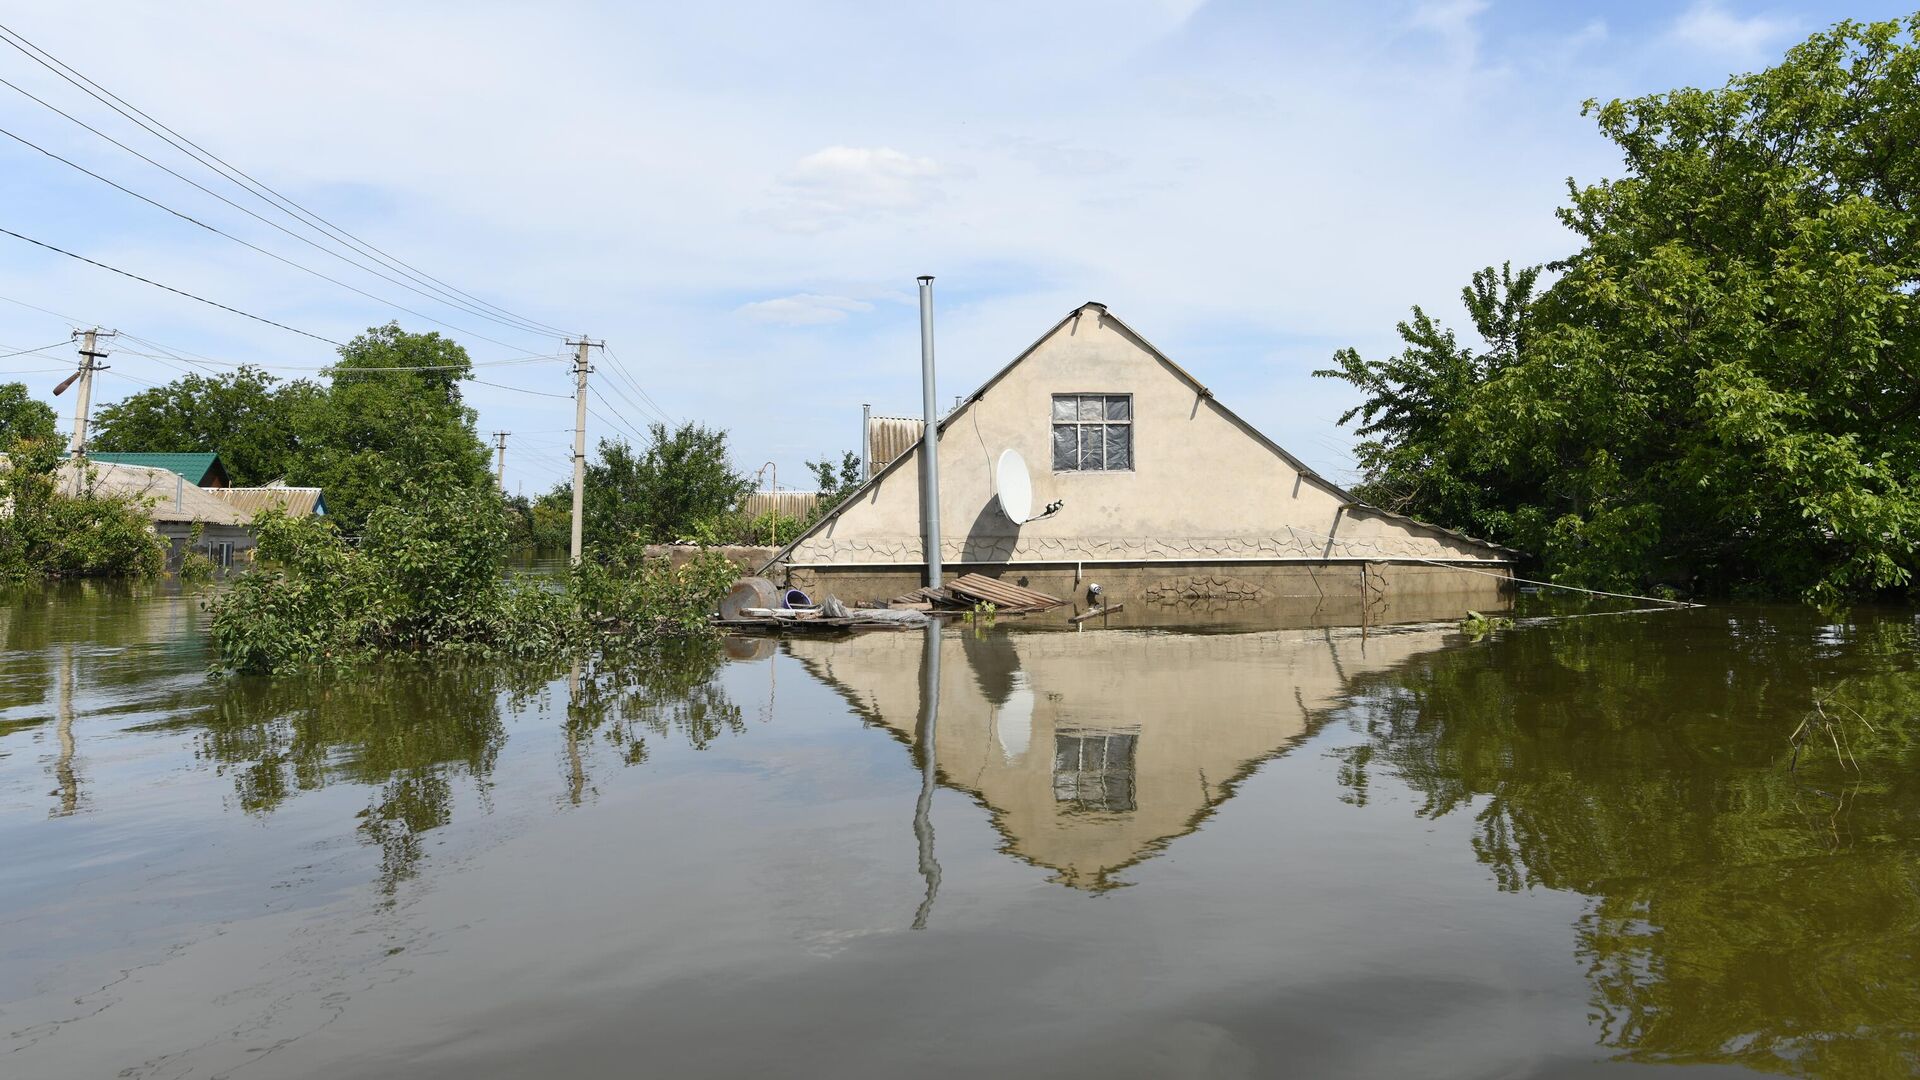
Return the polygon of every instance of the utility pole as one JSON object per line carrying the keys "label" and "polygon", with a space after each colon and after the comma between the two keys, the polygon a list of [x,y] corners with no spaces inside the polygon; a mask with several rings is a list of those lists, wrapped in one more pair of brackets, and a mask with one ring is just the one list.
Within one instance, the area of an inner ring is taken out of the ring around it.
{"label": "utility pole", "polygon": [[566,342],[577,347],[574,369],[576,384],[576,420],[573,465],[570,560],[575,566],[581,562],[583,550],[583,503],[586,453],[587,381],[591,369],[588,362],[588,349],[605,346],[603,342],[593,342],[584,335],[580,340]]}
{"label": "utility pole", "polygon": [[56,397],[77,380],[78,387],[75,405],[74,429],[70,445],[70,454],[76,457],[84,457],[86,447],[86,430],[89,419],[92,375],[96,370],[105,370],[107,366],[98,362],[108,355],[97,348],[99,336],[114,337],[118,331],[102,332],[96,327],[83,332],[76,331],[76,336],[84,334],[79,370],[53,390]]}
{"label": "utility pole", "polygon": [[497,470],[499,487],[503,495],[505,494],[504,471],[507,446],[506,440],[511,433],[507,431],[495,431],[493,435],[498,453],[498,459]]}

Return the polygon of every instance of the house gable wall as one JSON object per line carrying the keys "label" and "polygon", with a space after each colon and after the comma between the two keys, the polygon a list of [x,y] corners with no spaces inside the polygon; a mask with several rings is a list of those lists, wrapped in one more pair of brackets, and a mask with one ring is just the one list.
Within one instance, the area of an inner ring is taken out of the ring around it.
{"label": "house gable wall", "polygon": [[[1511,553],[1349,504],[1346,495],[1296,465],[1095,304],[1065,321],[950,418],[939,438],[943,562],[1010,563],[1235,559],[1428,559],[1505,563]],[[908,565],[923,562],[919,519],[920,451],[917,447],[885,471],[854,500],[789,552],[790,566]],[[1116,472],[1054,472],[1051,467],[1051,403],[1056,393],[1132,394],[1135,468]],[[1053,517],[1016,526],[999,512],[994,493],[993,464],[1006,447],[1017,450],[1030,465],[1035,513],[1053,500],[1064,500],[1064,510]]]}

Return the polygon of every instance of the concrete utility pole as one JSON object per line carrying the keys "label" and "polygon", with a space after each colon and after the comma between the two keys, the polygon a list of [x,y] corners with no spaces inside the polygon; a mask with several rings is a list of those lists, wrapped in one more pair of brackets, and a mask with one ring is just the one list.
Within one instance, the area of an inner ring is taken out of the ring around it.
{"label": "concrete utility pole", "polygon": [[493,435],[498,453],[498,462],[497,467],[498,481],[502,494],[505,495],[504,470],[507,445],[506,440],[511,433],[507,431],[495,431]]}
{"label": "concrete utility pole", "polygon": [[927,587],[938,589],[942,583],[942,560],[939,503],[937,445],[939,420],[935,384],[934,338],[932,298],[932,275],[917,278],[919,284],[924,420],[921,460],[923,537],[927,570]]}
{"label": "concrete utility pole", "polygon": [[581,561],[583,549],[583,502],[586,452],[587,382],[589,372],[588,353],[589,348],[603,347],[603,343],[593,342],[583,335],[582,340],[566,342],[578,347],[574,368],[576,383],[576,422],[574,448],[570,555],[571,563],[577,565]]}
{"label": "concrete utility pole", "polygon": [[[75,403],[74,429],[70,445],[70,454],[77,457],[84,456],[86,447],[86,431],[90,415],[91,382],[93,373],[98,370],[106,370],[106,365],[98,363],[108,355],[97,349],[98,338],[104,334],[97,327],[83,332],[84,340],[80,351],[81,361],[76,375],[61,383],[55,390],[56,396],[77,379],[78,387]],[[115,332],[103,332],[106,337],[115,336]]]}

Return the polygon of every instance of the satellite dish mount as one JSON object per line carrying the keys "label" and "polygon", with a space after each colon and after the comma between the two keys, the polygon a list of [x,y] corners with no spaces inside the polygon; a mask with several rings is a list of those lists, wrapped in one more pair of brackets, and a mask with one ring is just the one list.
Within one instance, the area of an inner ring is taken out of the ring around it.
{"label": "satellite dish mount", "polygon": [[1010,448],[1003,451],[996,463],[994,473],[996,500],[1001,512],[1016,526],[1051,516],[1061,509],[1063,501],[1058,500],[1048,505],[1043,512],[1037,515],[1032,510],[1033,497],[1029,471],[1023,457],[1015,450]]}

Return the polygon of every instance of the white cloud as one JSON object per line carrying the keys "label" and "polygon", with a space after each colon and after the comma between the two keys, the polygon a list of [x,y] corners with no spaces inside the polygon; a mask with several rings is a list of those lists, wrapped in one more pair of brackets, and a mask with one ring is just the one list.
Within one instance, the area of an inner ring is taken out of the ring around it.
{"label": "white cloud", "polygon": [[843,322],[850,313],[864,313],[874,309],[870,302],[849,297],[808,293],[801,293],[746,304],[737,309],[738,313],[755,322],[791,326],[815,326]]}
{"label": "white cloud", "polygon": [[1471,62],[1477,50],[1479,34],[1474,24],[1475,19],[1489,7],[1488,0],[1431,0],[1416,6],[1409,20],[1410,25],[1433,32],[1442,39],[1457,61]]}
{"label": "white cloud", "polygon": [[1796,24],[1790,19],[1765,15],[1742,17],[1731,13],[1715,0],[1699,0],[1676,20],[1671,33],[1676,42],[1701,51],[1743,57],[1758,56],[1780,39],[1795,32]]}
{"label": "white cloud", "polygon": [[888,147],[865,148],[833,145],[803,157],[780,182],[776,190],[774,220],[788,227],[803,231],[816,231],[862,220],[907,213],[937,200],[941,194],[937,182],[944,172],[939,164],[930,158],[913,156]]}

